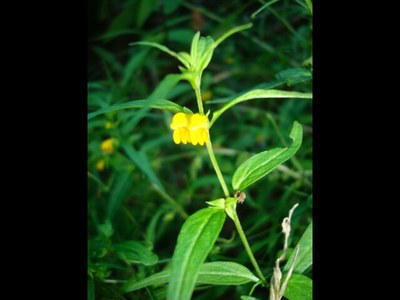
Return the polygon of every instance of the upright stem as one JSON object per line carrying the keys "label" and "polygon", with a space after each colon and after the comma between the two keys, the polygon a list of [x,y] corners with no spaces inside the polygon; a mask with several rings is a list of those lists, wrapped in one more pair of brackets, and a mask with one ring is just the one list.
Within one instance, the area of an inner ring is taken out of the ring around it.
{"label": "upright stem", "polygon": [[[209,156],[220,183],[226,197],[230,196],[229,195],[229,191],[226,184],[221,172],[212,147],[211,139],[211,137],[207,143],[206,141],[206,145]],[[198,104],[199,112],[204,115],[204,111],[201,97],[200,88],[200,79],[199,77],[196,81],[195,85],[193,86],[195,91],[197,103]]]}
{"label": "upright stem", "polygon": [[198,81],[200,81],[196,79],[195,91],[196,95],[197,102],[200,114],[204,114],[203,104],[202,101],[200,89],[200,83],[196,82]]}
{"label": "upright stem", "polygon": [[[240,237],[245,247],[247,253],[263,285],[266,286],[267,282],[260,269],[255,258],[249,245],[246,237],[242,228],[235,209],[233,211],[234,222]],[[207,150],[211,161],[220,183],[225,195],[225,197],[229,197],[229,191],[219,167],[218,163],[215,156],[210,138],[206,143]],[[198,106],[200,114],[204,114],[204,111],[201,97],[200,88],[200,83],[201,77],[196,79],[195,85],[192,85],[195,91]]]}
{"label": "upright stem", "polygon": [[213,166],[218,178],[225,195],[225,197],[228,197],[229,195],[229,191],[226,184],[222,174],[221,172],[215,156],[212,145],[211,140],[209,140],[206,144],[209,156]]}
{"label": "upright stem", "polygon": [[233,219],[238,232],[241,239],[243,243],[247,253],[256,271],[264,286],[267,284],[266,280],[261,271],[253,254],[246,237],[242,228],[236,212],[236,210],[232,210],[233,212]]}

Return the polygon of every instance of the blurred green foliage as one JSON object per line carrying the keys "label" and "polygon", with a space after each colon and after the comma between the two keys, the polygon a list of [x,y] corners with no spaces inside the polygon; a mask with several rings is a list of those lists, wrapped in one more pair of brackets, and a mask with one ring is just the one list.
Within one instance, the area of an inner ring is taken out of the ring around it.
{"label": "blurred green foliage", "polygon": [[[161,43],[175,51],[189,51],[191,40],[196,31],[217,38],[232,27],[253,21],[253,27],[226,40],[216,50],[210,64],[203,74],[202,90],[205,110],[216,110],[230,97],[254,88],[265,88],[278,84],[280,89],[308,92],[312,91],[312,13],[310,1],[297,0],[257,1],[88,0],[88,111],[93,112],[111,105],[139,99],[158,98],[168,99],[195,111],[196,105],[194,92],[188,83],[166,75],[179,73],[177,61],[164,53],[147,47],[129,46],[131,42],[146,41]],[[205,202],[219,198],[223,195],[205,148],[188,145],[174,145],[170,128],[171,113],[146,108],[111,112],[91,119],[88,125],[88,299],[164,299],[166,292],[166,286],[150,287],[128,293],[121,292],[122,284],[133,278],[142,279],[169,266],[180,228],[187,216],[206,206]],[[295,157],[246,190],[246,201],[238,207],[238,213],[252,249],[265,276],[269,279],[283,242],[281,231],[282,220],[295,202],[300,204],[292,218],[291,247],[298,242],[312,219],[312,101],[305,99],[258,99],[236,105],[219,118],[210,131],[218,161],[227,183],[231,184],[232,176],[239,165],[254,154],[272,148],[290,146],[289,133],[294,120],[301,122],[304,130],[303,142]],[[207,261],[233,261],[252,268],[231,220],[228,219]],[[236,286],[203,286],[195,291],[192,299],[240,299],[240,295],[247,295],[252,287],[252,283]],[[258,287],[252,296],[264,299],[268,296],[268,290]],[[112,147],[105,147],[103,142],[110,138]],[[304,274],[312,277],[311,269]]]}

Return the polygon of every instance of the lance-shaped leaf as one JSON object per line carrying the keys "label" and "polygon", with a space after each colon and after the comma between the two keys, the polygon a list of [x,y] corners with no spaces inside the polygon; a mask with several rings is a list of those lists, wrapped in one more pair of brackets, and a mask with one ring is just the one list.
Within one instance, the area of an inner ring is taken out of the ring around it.
{"label": "lance-shaped leaf", "polygon": [[188,113],[193,113],[188,109],[168,100],[158,99],[153,100],[136,100],[123,103],[116,104],[96,111],[88,114],[88,120],[89,120],[99,115],[110,112],[115,111],[133,108],[144,108],[144,107],[160,109],[169,111],[173,113],[183,112]]}
{"label": "lance-shaped leaf", "polygon": [[235,172],[232,179],[232,185],[234,190],[243,190],[275,169],[279,165],[291,158],[296,153],[300,147],[302,142],[303,130],[301,124],[295,121],[292,128],[290,136],[294,142],[287,148],[277,148],[259,153],[245,161]]}
{"label": "lance-shaped leaf", "polygon": [[117,256],[129,264],[134,263],[141,263],[145,265],[154,265],[158,260],[158,256],[149,250],[143,243],[136,241],[127,241],[122,243],[113,245],[113,249]]}
{"label": "lance-shaped leaf", "polygon": [[[202,73],[204,69],[208,66],[212,58],[215,48],[227,38],[232,35],[238,32],[248,29],[252,27],[252,23],[249,23],[235,27],[228,31],[220,37],[215,41],[209,36],[205,37],[201,37],[196,44],[196,48],[195,50],[197,54],[195,63],[196,69],[198,72]],[[193,47],[193,42],[191,46]],[[193,53],[193,48],[192,50]]]}
{"label": "lance-shaped leaf", "polygon": [[206,37],[201,37],[198,44],[197,51],[197,61],[196,68],[197,68],[199,72],[201,72],[207,67],[211,60],[213,55],[214,45],[214,41],[212,37],[208,36]]}
{"label": "lance-shaped leaf", "polygon": [[254,25],[251,23],[245,23],[247,24],[240,25],[236,27],[233,28],[225,33],[215,41],[214,45],[214,49],[215,48],[222,42],[227,38],[232,35],[238,32],[251,28]]}
{"label": "lance-shaped leaf", "polygon": [[[199,269],[196,284],[226,285],[239,285],[251,282],[258,282],[259,280],[249,269],[244,266],[234,262],[217,261],[217,262],[204,263]],[[150,276],[142,280],[138,281],[134,278],[125,283],[122,288],[123,292],[129,292],[153,285],[161,285],[167,283],[171,275],[171,270],[169,269]]]}
{"label": "lance-shaped leaf", "polygon": [[[312,222],[307,228],[303,235],[298,243],[299,247],[299,251],[294,267],[293,271],[296,273],[302,273],[306,271],[312,264]],[[293,253],[289,258],[282,272],[287,272],[292,264],[294,257]]]}
{"label": "lance-shaped leaf", "polygon": [[210,123],[210,128],[216,120],[227,110],[233,106],[239,103],[250,100],[254,99],[267,98],[265,99],[272,98],[303,98],[312,99],[312,93],[304,93],[300,92],[288,91],[269,89],[255,89],[243,94],[227,103],[221,108],[213,113],[212,119]]}
{"label": "lance-shaped leaf", "polygon": [[206,208],[198,211],[186,220],[179,234],[177,244],[173,255],[171,275],[169,282],[167,296],[167,300],[174,300],[178,299],[183,300],[190,299],[194,289],[200,267],[211,250],[222,228],[226,216],[224,210],[220,209]]}
{"label": "lance-shaped leaf", "polygon": [[140,45],[153,47],[158,49],[174,57],[175,57],[187,67],[188,67],[187,62],[187,60],[178,53],[175,52],[171,50],[165,46],[161,44],[153,42],[143,41],[138,41],[140,42],[135,42],[128,44],[131,46]]}

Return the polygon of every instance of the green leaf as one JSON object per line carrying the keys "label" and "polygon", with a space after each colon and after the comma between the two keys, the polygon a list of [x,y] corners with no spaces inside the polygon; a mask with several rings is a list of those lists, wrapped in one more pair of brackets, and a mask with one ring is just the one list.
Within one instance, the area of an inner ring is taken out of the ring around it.
{"label": "green leaf", "polygon": [[306,3],[309,10],[311,16],[313,13],[313,6],[311,0],[305,0]]}
{"label": "green leaf", "polygon": [[303,130],[301,124],[296,121],[294,121],[290,136],[294,142],[287,148],[277,148],[259,153],[246,160],[235,172],[232,179],[232,185],[235,190],[243,190],[275,169],[279,165],[291,158],[296,153],[300,147],[302,142]]}
{"label": "green leaf", "polygon": [[165,191],[164,187],[152,169],[145,153],[140,151],[136,151],[131,145],[124,143],[121,146],[131,161],[148,177],[151,182],[157,186],[163,191]]}
{"label": "green leaf", "polygon": [[189,69],[191,64],[191,56],[186,52],[180,52],[177,54],[180,58],[180,60],[184,65],[187,69]]}
{"label": "green leaf", "polygon": [[[146,101],[153,100],[161,99],[166,97],[168,93],[172,90],[183,77],[181,74],[170,74],[165,76],[161,82],[157,86],[154,90],[148,97]],[[134,117],[129,119],[131,120],[122,126],[121,132],[126,135],[131,132],[134,127],[146,116],[151,107],[145,107],[134,113]],[[182,109],[185,111],[188,109],[184,108]]]}
{"label": "green leaf", "polygon": [[107,31],[108,34],[121,30],[129,28],[134,20],[135,20],[134,16],[136,15],[137,8],[134,2],[130,2],[125,5],[122,10],[121,13],[112,19],[113,20],[109,27]]}
{"label": "green leaf", "polygon": [[121,84],[124,85],[128,84],[129,80],[131,79],[134,72],[145,60],[146,55],[147,56],[149,49],[146,49],[139,51],[133,55],[132,56],[129,61],[126,65],[124,69],[122,77]]}
{"label": "green leaf", "polygon": [[198,30],[195,35],[194,35],[192,40],[190,54],[192,66],[196,66],[197,64],[197,48],[200,35],[200,33]]}
{"label": "green leaf", "polygon": [[146,240],[151,243],[154,244],[156,243],[156,236],[157,230],[160,230],[161,228],[159,221],[162,216],[166,214],[166,212],[170,209],[167,207],[161,207],[153,214],[146,230]]}
{"label": "green leaf", "polygon": [[142,26],[146,21],[151,14],[157,7],[156,2],[158,0],[141,0],[139,4],[139,6],[137,14],[136,23],[138,27],[142,27]]}
{"label": "green leaf", "polygon": [[179,81],[183,79],[181,74],[170,74],[166,76],[165,76],[161,82],[160,82],[152,93],[152,94],[147,98],[151,100],[155,99],[154,100],[166,97],[169,91],[178,84]]}
{"label": "green leaf", "polygon": [[202,284],[221,285],[239,285],[244,284],[250,282],[258,282],[260,279],[254,275],[249,269],[242,265],[234,262],[229,262],[217,261],[203,264],[199,272],[199,276],[197,282]]}
{"label": "green leaf", "polygon": [[103,61],[107,62],[110,67],[115,71],[119,73],[123,72],[123,68],[119,61],[118,60],[115,54],[109,51],[99,47],[93,47],[92,49]]}
{"label": "green leaf", "polygon": [[223,41],[227,38],[235,33],[252,27],[252,23],[242,25],[238,26],[230,30],[224,34],[214,42],[213,38],[209,36],[200,38],[200,32],[197,32],[194,36],[192,41],[191,52],[192,66],[195,68],[196,72],[201,74],[206,67],[207,67],[211,60],[213,55],[214,49]]}
{"label": "green leaf", "polygon": [[178,299],[183,300],[190,299],[198,276],[198,272],[200,267],[211,250],[215,242],[218,237],[224,223],[226,216],[224,211],[220,209],[204,208],[192,215],[185,221],[179,234],[177,244],[172,259],[172,265],[171,276],[169,282],[167,296],[167,300],[174,300]]}
{"label": "green leaf", "polygon": [[225,207],[225,211],[229,217],[233,220],[234,220],[234,213],[236,210],[237,200],[238,202],[238,197],[228,197],[226,198]]}
{"label": "green leaf", "polygon": [[216,120],[227,110],[233,106],[239,103],[249,100],[253,99],[266,98],[301,98],[312,99],[312,93],[307,93],[288,91],[268,89],[256,89],[245,93],[238,97],[233,99],[222,107],[222,108],[214,112],[212,119],[210,123],[210,128]]}
{"label": "green leaf", "polygon": [[169,111],[173,113],[182,112],[189,113],[193,113],[188,109],[183,107],[173,102],[168,100],[158,99],[152,100],[137,100],[116,104],[96,111],[88,114],[88,120],[89,120],[99,115],[110,112],[115,111],[134,108],[142,108],[144,107],[160,109]]}
{"label": "green leaf", "polygon": [[158,260],[158,256],[149,250],[145,245],[140,242],[136,241],[128,241],[118,244],[113,244],[113,249],[118,257],[125,261],[125,262],[129,264],[134,263],[140,263],[146,265],[152,265],[156,264]]}
{"label": "green leaf", "polygon": [[95,300],[95,296],[94,279],[92,278],[88,278],[88,298],[86,299],[91,300]]}
{"label": "green leaf", "polygon": [[[298,244],[299,246],[299,251],[298,256],[296,260],[293,272],[296,273],[302,273],[306,271],[312,264],[312,222],[307,228],[300,240]],[[294,252],[286,263],[284,267],[283,272],[287,272],[292,264],[294,257]]]}
{"label": "green leaf", "polygon": [[181,54],[177,54],[177,53],[171,50],[165,46],[161,44],[155,42],[143,41],[138,41],[140,42],[135,42],[128,44],[131,46],[139,45],[153,47],[158,49],[176,58],[182,63],[186,66],[187,62],[186,61],[182,56]]}
{"label": "green leaf", "polygon": [[297,274],[292,274],[289,280],[285,290],[284,295],[288,300],[312,300],[312,285],[313,281],[310,278],[303,275]]}
{"label": "green leaf", "polygon": [[225,209],[225,200],[224,198],[220,198],[215,200],[210,201],[206,201],[206,203],[210,205],[211,208]]}
{"label": "green leaf", "polygon": [[201,37],[199,40],[197,48],[197,62],[196,69],[200,72],[202,72],[208,65],[211,60],[213,54],[214,46],[214,41],[212,37],[208,36],[206,37]]}
{"label": "green leaf", "polygon": [[269,6],[273,4],[278,1],[280,0],[273,0],[269,2],[268,2],[265,4],[250,16],[252,17],[250,18],[254,19],[257,15],[258,14],[263,10]]}
{"label": "green leaf", "polygon": [[312,67],[313,63],[313,60],[311,55],[309,58],[305,60],[302,64],[304,67],[308,67],[306,66]]}
{"label": "green leaf", "polygon": [[110,190],[109,202],[107,207],[106,214],[107,218],[113,218],[116,212],[121,205],[121,204],[132,185],[131,171],[123,171],[116,175],[116,178]]}
{"label": "green leaf", "polygon": [[183,0],[161,0],[163,4],[164,10],[165,13],[168,14],[172,13],[174,11],[178,8],[182,1]]}
{"label": "green leaf", "polygon": [[111,237],[112,236],[114,232],[110,219],[106,219],[105,223],[100,225],[99,226],[99,230],[107,239]]}
{"label": "green leaf", "polygon": [[[272,89],[281,86],[285,84],[285,81],[281,80],[276,80],[266,83],[258,84],[254,87],[250,88],[246,91],[238,93],[235,93],[232,89],[224,93],[229,94],[233,95],[232,96],[228,96],[226,97],[207,101],[206,104],[222,104],[230,102],[230,101],[243,95],[249,91],[251,91],[255,89]],[[223,89],[225,90],[227,88],[218,88],[218,90],[222,90]]]}
{"label": "green leaf", "polygon": [[294,68],[290,69],[284,70],[275,75],[278,80],[284,80],[289,86],[300,82],[307,81],[312,79],[312,75],[311,71],[304,68]]}
{"label": "green leaf", "polygon": [[251,23],[247,23],[233,28],[224,34],[216,40],[214,44],[214,48],[215,48],[227,38],[232,35],[238,32],[251,28],[254,25]]}
{"label": "green leaf", "polygon": [[[234,262],[217,261],[217,262],[204,263],[199,269],[196,284],[226,285],[239,285],[251,282],[258,282],[260,279],[253,275],[251,271],[244,266]],[[135,277],[125,283],[122,289],[124,292],[128,292],[140,289],[152,285],[161,285],[167,283],[171,275],[171,269],[168,269],[150,276],[142,280],[138,281]]]}

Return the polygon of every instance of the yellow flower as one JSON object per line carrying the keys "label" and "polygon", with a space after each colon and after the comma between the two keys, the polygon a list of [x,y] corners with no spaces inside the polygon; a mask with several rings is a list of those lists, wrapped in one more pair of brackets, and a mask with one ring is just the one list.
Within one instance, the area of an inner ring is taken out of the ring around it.
{"label": "yellow flower", "polygon": [[105,166],[105,163],[103,159],[99,160],[96,164],[96,169],[100,171],[103,171]]}
{"label": "yellow flower", "polygon": [[191,119],[189,126],[190,138],[192,144],[195,145],[199,144],[202,145],[209,140],[209,134],[208,130],[209,122],[207,116],[201,114],[195,113],[191,118]]}
{"label": "yellow flower", "polygon": [[101,143],[101,148],[104,152],[108,153],[112,153],[113,151],[113,140],[114,139],[110,138],[105,140]]}
{"label": "yellow flower", "polygon": [[110,129],[112,127],[112,123],[108,121],[105,123],[105,128],[108,129]]}
{"label": "yellow flower", "polygon": [[209,140],[209,131],[208,133],[209,122],[207,116],[198,113],[194,114],[185,114],[181,112],[174,115],[170,126],[174,131],[173,135],[173,139],[176,144],[185,143],[183,144],[191,143],[195,145],[199,144],[202,145]]}
{"label": "yellow flower", "polygon": [[171,123],[170,126],[174,131],[173,135],[173,139],[176,144],[182,143],[187,144],[187,142],[190,142],[190,137],[188,128],[187,128],[190,121],[190,115],[187,115],[183,113],[178,113],[174,115]]}

